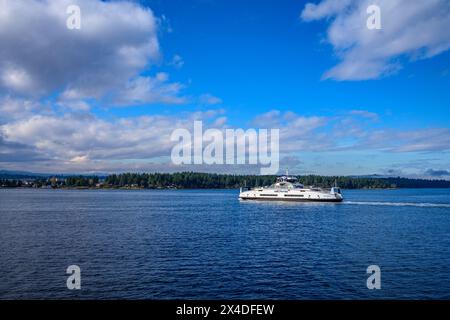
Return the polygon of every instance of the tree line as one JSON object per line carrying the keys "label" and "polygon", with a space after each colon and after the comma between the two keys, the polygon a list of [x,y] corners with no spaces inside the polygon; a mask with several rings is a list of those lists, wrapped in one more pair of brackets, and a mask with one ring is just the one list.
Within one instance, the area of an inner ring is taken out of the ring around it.
{"label": "tree line", "polygon": [[[170,173],[133,173],[115,174],[108,176],[105,180],[105,185],[120,187],[133,186],[143,188],[164,188],[171,187],[183,189],[198,188],[238,188],[242,186],[253,187],[270,185],[276,181],[277,176],[271,175],[262,176],[260,175],[240,175],[218,174],[192,172]],[[450,188],[450,181],[444,180],[435,180],[411,179],[398,177],[394,178],[383,178],[335,176],[306,175],[308,176],[298,176],[300,182],[307,186],[313,186],[327,188],[332,186],[336,183],[340,187],[346,189],[379,188]]]}
{"label": "tree line", "polygon": [[[266,176],[254,175],[238,175],[216,174],[188,172],[167,174],[157,173],[144,174],[128,173],[108,176],[105,181],[108,184],[121,187],[132,185],[145,188],[171,187],[182,188],[236,188],[242,186],[254,187],[270,185],[276,181],[277,176],[270,175]],[[312,186],[328,188],[332,186],[336,183],[339,187],[346,189],[377,188],[450,188],[450,181],[442,180],[432,180],[399,178],[370,178],[339,176],[330,176],[308,175],[306,176],[298,176],[300,182],[307,186]]]}
{"label": "tree line", "polygon": [[[112,174],[106,177],[90,176],[49,177],[36,179],[31,182],[25,182],[19,179],[0,179],[0,187],[23,187],[27,186],[40,187],[44,186],[57,188],[62,187],[105,188],[147,188],[151,189],[160,188],[195,189],[205,189],[210,188],[215,189],[238,188],[242,186],[253,187],[270,185],[276,181],[276,176],[272,175],[261,176],[259,175],[240,175],[188,172],[182,172],[178,173],[134,173]],[[313,186],[327,188],[332,187],[335,183],[340,187],[345,189],[382,188],[450,188],[450,181],[444,180],[435,180],[411,179],[398,177],[394,178],[352,177],[344,176],[330,176],[308,175],[306,176],[298,176],[300,182],[307,186]]]}

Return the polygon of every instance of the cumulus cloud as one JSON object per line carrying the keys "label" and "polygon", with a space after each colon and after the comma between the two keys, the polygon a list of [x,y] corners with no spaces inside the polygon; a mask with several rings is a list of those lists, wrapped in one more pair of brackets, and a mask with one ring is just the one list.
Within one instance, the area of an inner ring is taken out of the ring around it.
{"label": "cumulus cloud", "polygon": [[175,116],[145,116],[119,119],[107,121],[99,118],[89,113],[68,113],[61,115],[34,115],[26,119],[5,124],[0,127],[0,133],[4,140],[11,144],[24,145],[36,150],[50,159],[65,161],[76,163],[100,160],[110,161],[125,160],[147,160],[153,158],[170,156],[170,152],[173,145],[170,139],[170,135],[175,128],[184,128],[192,130],[194,120],[205,120],[205,126],[212,123],[217,124],[214,120],[220,119],[221,111],[209,111],[186,114]]}
{"label": "cumulus cloud", "polygon": [[187,98],[181,96],[180,93],[184,86],[179,83],[170,83],[168,74],[161,72],[154,77],[138,77],[128,81],[125,87],[112,94],[114,104],[119,105],[124,105],[133,104],[135,105],[153,103],[180,104],[186,103]]}
{"label": "cumulus cloud", "polygon": [[[98,99],[117,91],[126,92],[121,102],[135,93],[139,95],[139,101],[133,99],[127,102],[158,102],[166,103],[179,102],[179,98],[170,96],[179,94],[180,85],[161,80],[160,76],[152,77],[142,77],[138,74],[144,69],[156,64],[161,60],[158,38],[158,20],[149,8],[145,8],[133,2],[118,1],[106,2],[95,0],[20,0],[16,1],[0,1],[0,42],[2,46],[0,53],[0,92],[36,98],[57,92],[63,92],[61,97],[75,99],[94,98]],[[69,15],[65,12],[69,5],[78,5],[81,10],[81,29],[67,29],[66,22]]]}
{"label": "cumulus cloud", "polygon": [[376,113],[365,110],[352,110],[348,113],[351,115],[360,116],[358,117],[366,118],[373,121],[378,121],[379,119],[379,115]]}
{"label": "cumulus cloud", "polygon": [[[358,109],[357,112],[352,112],[339,116],[328,117],[326,126],[325,127],[327,134],[324,138],[329,142],[326,144],[319,144],[321,151],[335,151],[339,152],[352,150],[353,151],[377,151],[393,153],[417,153],[440,152],[446,152],[450,151],[450,130],[447,128],[419,128],[406,130],[393,127],[383,126],[381,128],[379,124],[380,120],[379,115],[366,114],[364,110],[361,114]],[[370,121],[361,121],[361,118],[366,118]]]}
{"label": "cumulus cloud", "polygon": [[222,99],[219,98],[211,94],[201,94],[199,98],[199,103],[203,105],[213,105],[220,104],[223,102]]}
{"label": "cumulus cloud", "polygon": [[[450,49],[450,2],[443,0],[413,1],[404,0],[323,0],[316,4],[308,3],[300,15],[304,21],[327,19],[329,23],[326,39],[332,46],[340,62],[324,74],[324,79],[347,80],[361,80],[374,79],[388,75],[399,70],[404,59],[410,60],[427,59]],[[381,8],[381,18],[382,26],[381,30],[369,30],[366,26],[366,21],[369,16],[366,11],[369,6],[375,4]]]}
{"label": "cumulus cloud", "polygon": [[20,143],[8,141],[7,142],[0,131],[0,164],[4,165],[6,163],[11,163],[36,162],[41,162],[50,159],[43,154],[38,151],[35,147],[28,145]]}
{"label": "cumulus cloud", "polygon": [[32,115],[36,112],[44,112],[49,110],[46,107],[39,103],[33,100],[26,99],[22,99],[14,97],[8,95],[0,98],[0,115],[1,113],[0,121],[0,125],[8,122],[24,118]]}
{"label": "cumulus cloud", "polygon": [[[258,167],[241,168],[237,166],[194,166],[176,167],[172,165],[169,158],[174,144],[169,138],[175,128],[184,128],[193,133],[194,120],[202,120],[205,128],[216,128],[222,130],[233,127],[229,124],[224,110],[212,110],[172,115],[158,115],[103,119],[89,111],[69,112],[61,113],[57,107],[55,110],[29,114],[0,125],[0,160],[4,168],[23,169],[20,164],[26,162],[28,170],[46,171],[53,169],[66,172],[75,172],[149,170],[175,171],[180,170],[217,171],[250,172]],[[301,164],[301,152],[339,152],[368,150],[386,152],[411,153],[437,151],[441,152],[450,151],[450,131],[446,129],[423,129],[412,131],[404,131],[396,129],[372,129],[363,122],[351,121],[359,119],[361,115],[323,116],[305,116],[290,112],[274,110],[255,117],[250,126],[257,129],[280,129],[281,168],[298,168]]]}
{"label": "cumulus cloud", "polygon": [[[194,120],[203,120],[205,129],[209,127],[222,129],[231,127],[224,109],[170,115],[156,115],[119,117],[98,115],[96,108],[157,103],[168,104],[182,104],[190,101],[183,94],[184,84],[170,80],[169,74],[162,72],[150,72],[161,63],[161,52],[157,36],[161,30],[172,31],[167,17],[157,18],[150,9],[142,7],[136,2],[88,0],[30,0],[0,1],[0,161],[3,168],[22,169],[25,162],[27,170],[73,172],[148,170],[176,171],[187,170],[226,172],[258,172],[258,166],[173,166],[169,159],[172,146],[170,135],[175,128],[192,129]],[[325,0],[317,4],[308,4],[302,14],[304,21],[329,19],[328,39],[342,60],[326,77],[345,80],[378,77],[397,68],[394,58],[405,55],[411,59],[427,58],[447,50],[447,35],[437,29],[442,26],[449,28],[444,18],[448,17],[448,4],[434,0],[423,3],[409,3],[397,20],[414,23],[415,32],[401,29],[400,22],[393,21],[394,14],[405,1],[378,1],[382,8],[383,30],[368,34],[366,29],[351,30],[354,24],[365,23],[365,1],[359,2],[352,0],[339,1]],[[309,152],[357,150],[377,150],[393,152],[411,152],[450,151],[450,132],[447,128],[424,129],[405,131],[394,129],[371,129],[371,122],[379,120],[379,115],[359,108],[339,116],[313,116],[275,110],[256,116],[251,123],[254,128],[280,128],[281,166],[298,167],[303,163],[295,153]],[[83,25],[80,30],[69,30],[66,26],[68,4],[80,5]],[[223,100],[208,92],[192,100],[202,106],[220,105]],[[169,64],[179,69],[185,63],[180,55],[174,55]],[[425,18],[433,20],[425,25]],[[359,7],[364,9],[360,17]]]}
{"label": "cumulus cloud", "polygon": [[312,116],[307,117],[291,112],[282,112],[278,110],[273,110],[266,113],[256,116],[252,123],[252,125],[259,128],[276,129],[280,130],[280,152],[313,151],[324,150],[331,147],[335,142],[332,136],[330,137],[324,132],[320,130],[323,129],[329,124],[330,119],[326,117]]}
{"label": "cumulus cloud", "polygon": [[365,130],[359,138],[350,148],[363,149],[374,149],[384,151],[404,153],[411,152],[441,152],[450,151],[450,130],[446,128],[417,129],[415,130],[401,130],[389,128],[383,129]]}
{"label": "cumulus cloud", "polygon": [[179,69],[183,67],[184,63],[185,63],[183,59],[180,55],[176,54],[175,54],[172,59],[172,61],[168,64],[175,68]]}
{"label": "cumulus cloud", "polygon": [[301,14],[301,18],[306,21],[311,21],[320,19],[328,17],[335,15],[339,13],[348,7],[352,0],[345,0],[333,1],[327,0],[329,1],[323,1],[318,4],[307,3],[304,9]]}
{"label": "cumulus cloud", "polygon": [[[251,125],[261,128],[280,128],[280,151],[287,153],[311,151],[317,152],[324,151],[373,150],[400,153],[450,151],[450,130],[446,128],[421,128],[413,130],[404,130],[393,128],[378,128],[369,125],[379,121],[379,115],[365,110],[353,110],[346,114],[338,116],[305,116],[290,112],[282,112],[278,109],[256,116]],[[369,123],[360,119],[369,119]]]}

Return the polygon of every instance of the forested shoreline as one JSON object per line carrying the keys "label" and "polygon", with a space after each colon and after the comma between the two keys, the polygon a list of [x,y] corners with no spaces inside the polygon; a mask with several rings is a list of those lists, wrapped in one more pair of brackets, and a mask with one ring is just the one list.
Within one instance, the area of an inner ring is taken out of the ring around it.
{"label": "forested shoreline", "polygon": [[[26,187],[43,188],[94,188],[103,189],[112,188],[145,189],[232,189],[244,186],[250,187],[270,185],[276,180],[276,176],[216,174],[191,172],[182,172],[178,173],[132,173],[112,174],[104,177],[79,175],[75,176],[58,176],[18,178],[20,177],[0,177],[0,186],[4,188]],[[307,176],[298,176],[300,182],[307,186],[312,186],[328,188],[336,182],[338,186],[344,189],[376,189],[399,188],[450,188],[450,180],[436,180],[414,179],[395,177],[384,178],[336,176],[305,175]]]}

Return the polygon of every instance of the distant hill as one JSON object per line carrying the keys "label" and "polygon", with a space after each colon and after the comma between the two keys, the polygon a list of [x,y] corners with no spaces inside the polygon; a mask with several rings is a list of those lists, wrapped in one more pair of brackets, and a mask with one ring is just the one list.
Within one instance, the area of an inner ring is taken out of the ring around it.
{"label": "distant hill", "polygon": [[92,176],[94,175],[99,177],[100,178],[104,178],[108,175],[102,173],[94,174],[66,174],[38,173],[23,171],[1,170],[0,171],[0,179],[46,179],[52,177],[58,177],[65,178],[63,177],[82,176]]}
{"label": "distant hill", "polygon": [[371,174],[369,175],[352,175],[348,177],[355,178],[367,178],[380,179],[395,178],[397,178],[391,175],[385,175],[375,174]]}
{"label": "distant hill", "polygon": [[50,177],[52,175],[48,174],[40,173],[35,173],[23,171],[18,171],[0,170],[0,179],[33,179]]}

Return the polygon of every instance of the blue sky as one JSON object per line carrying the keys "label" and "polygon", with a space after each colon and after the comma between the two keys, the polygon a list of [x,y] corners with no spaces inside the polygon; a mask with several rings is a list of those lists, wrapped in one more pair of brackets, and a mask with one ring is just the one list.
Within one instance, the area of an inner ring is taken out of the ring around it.
{"label": "blue sky", "polygon": [[231,108],[240,107],[235,119],[239,122],[252,117],[256,113],[266,112],[273,109],[290,110],[312,115],[333,113],[362,108],[373,112],[393,114],[386,121],[393,125],[412,128],[438,124],[448,127],[450,92],[450,77],[442,75],[450,68],[449,52],[433,58],[405,64],[400,72],[394,76],[372,81],[321,81],[321,75],[335,64],[337,60],[330,45],[320,43],[328,25],[322,22],[304,23],[299,16],[306,2],[298,1],[265,1],[255,5],[254,1],[240,1],[234,3],[219,1],[143,1],[142,3],[151,7],[158,16],[164,15],[169,18],[172,32],[160,38],[164,54],[169,57],[175,54],[181,54],[185,63],[181,69],[171,73],[174,80],[185,82],[191,80],[190,93],[199,94],[206,90],[218,95]]}
{"label": "blue sky", "polygon": [[[275,127],[295,130],[297,134],[280,136],[281,166],[297,173],[340,174],[382,174],[432,178],[449,178],[450,123],[450,36],[446,35],[450,22],[450,6],[448,1],[430,0],[427,4],[402,0],[358,1],[354,0],[290,1],[161,0],[124,3],[76,0],[82,10],[82,28],[76,33],[63,27],[62,22],[67,18],[64,1],[32,1],[32,6],[4,2],[2,11],[19,19],[5,18],[0,39],[11,48],[0,56],[4,72],[0,86],[1,110],[4,116],[0,123],[0,168],[18,170],[73,172],[158,171],[190,170],[190,166],[178,168],[169,163],[171,143],[166,135],[178,127],[187,127],[196,119],[202,119],[218,127],[246,128]],[[381,7],[382,30],[368,30],[365,24],[368,15],[364,10],[373,2]],[[23,35],[27,27],[20,17],[35,17],[37,35]],[[192,170],[236,172],[237,168],[219,168],[203,166]],[[66,48],[75,48],[83,54],[75,53]]]}

